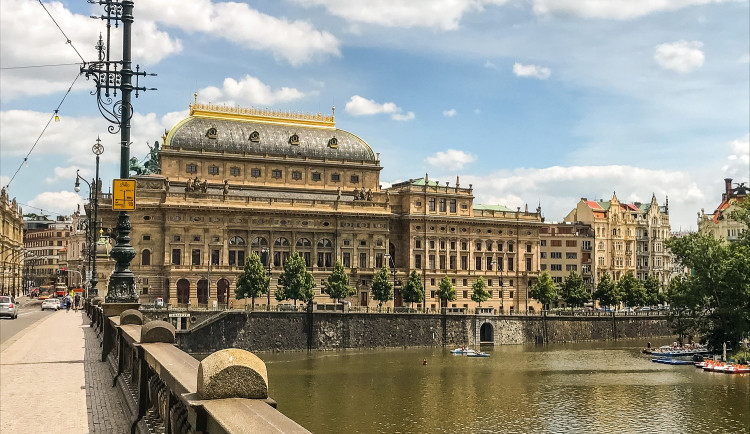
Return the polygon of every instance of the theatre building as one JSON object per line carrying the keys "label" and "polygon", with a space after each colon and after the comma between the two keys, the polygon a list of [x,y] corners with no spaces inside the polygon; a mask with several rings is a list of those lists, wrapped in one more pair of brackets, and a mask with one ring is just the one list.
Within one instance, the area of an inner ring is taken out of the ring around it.
{"label": "theatre building", "polygon": [[[427,308],[439,308],[439,301],[432,296],[441,278],[447,274],[454,281],[459,298],[450,305],[473,307],[470,297],[471,283],[481,275],[489,281],[493,297],[483,305],[517,311],[537,305],[525,297],[538,273],[540,214],[532,212],[474,204],[472,187],[440,185],[426,177],[380,188],[380,158],[362,138],[336,127],[332,116],[249,109],[193,103],[190,107],[190,115],[165,134],[159,156],[160,174],[137,176],[137,210],[131,213],[131,242],[138,254],[130,265],[140,284],[142,302],[161,296],[170,304],[213,305],[238,305],[234,297],[235,282],[247,257],[254,251],[271,271],[271,290],[275,289],[283,263],[295,250],[301,253],[316,279],[316,302],[329,300],[321,290],[338,259],[343,263],[357,292],[351,301],[354,306],[376,306],[369,289],[373,274],[384,265],[395,272],[395,281],[404,283],[406,274],[416,269],[424,277]],[[100,203],[105,226],[115,227],[115,214],[111,209],[111,195],[105,193]],[[277,301],[272,297],[255,300],[260,309]]]}

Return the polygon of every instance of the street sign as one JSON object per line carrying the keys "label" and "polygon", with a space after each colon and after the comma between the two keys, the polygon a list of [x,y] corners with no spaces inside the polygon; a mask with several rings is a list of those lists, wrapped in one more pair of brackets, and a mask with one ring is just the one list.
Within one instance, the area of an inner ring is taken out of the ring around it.
{"label": "street sign", "polygon": [[190,313],[170,313],[169,316],[171,318],[181,318],[185,317],[186,318],[190,317]]}
{"label": "street sign", "polygon": [[135,180],[131,179],[113,179],[113,196],[112,209],[125,211],[130,210],[135,210],[136,194],[135,192],[136,184]]}

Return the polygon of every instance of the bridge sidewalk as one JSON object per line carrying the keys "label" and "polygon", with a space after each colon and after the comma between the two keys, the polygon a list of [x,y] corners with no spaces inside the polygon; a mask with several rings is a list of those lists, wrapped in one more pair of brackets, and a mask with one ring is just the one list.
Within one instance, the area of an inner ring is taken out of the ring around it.
{"label": "bridge sidewalk", "polygon": [[83,312],[59,311],[36,323],[23,335],[0,353],[0,432],[37,433],[126,433],[129,429],[123,403],[116,388],[111,387],[112,377],[105,362],[100,362],[99,341]]}

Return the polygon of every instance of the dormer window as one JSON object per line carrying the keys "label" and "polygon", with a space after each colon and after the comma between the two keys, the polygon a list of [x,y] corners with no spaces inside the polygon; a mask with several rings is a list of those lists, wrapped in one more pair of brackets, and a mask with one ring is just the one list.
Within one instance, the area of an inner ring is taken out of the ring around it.
{"label": "dormer window", "polygon": [[254,131],[250,134],[249,139],[252,142],[259,142],[260,140],[260,136],[258,131]]}
{"label": "dormer window", "polygon": [[328,140],[328,147],[336,149],[338,148],[338,142],[336,138],[335,137]]}
{"label": "dormer window", "polygon": [[217,139],[218,135],[217,129],[214,127],[212,127],[208,129],[206,133],[206,137],[209,139]]}
{"label": "dormer window", "polygon": [[289,140],[289,144],[292,145],[299,145],[299,136],[296,134],[294,134],[290,136]]}

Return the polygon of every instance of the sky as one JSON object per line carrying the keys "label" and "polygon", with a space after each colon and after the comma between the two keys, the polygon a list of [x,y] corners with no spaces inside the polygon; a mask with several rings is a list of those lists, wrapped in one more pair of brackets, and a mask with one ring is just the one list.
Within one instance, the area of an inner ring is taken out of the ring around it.
{"label": "sky", "polygon": [[[145,78],[145,86],[157,88],[135,98],[131,155],[145,161],[152,143],[186,116],[195,91],[199,101],[313,113],[335,114],[337,127],[362,137],[381,157],[383,187],[428,173],[431,179],[474,186],[475,202],[533,209],[540,205],[546,221],[561,221],[581,198],[609,200],[615,192],[620,201],[669,201],[672,230],[696,230],[696,212],[712,212],[720,202],[725,177],[747,183],[750,174],[750,2],[746,0],[288,0],[232,2],[213,0],[135,0],[133,59],[142,69],[159,75]],[[2,0],[0,12],[0,181],[28,212],[69,215],[89,195],[86,187],[73,192],[76,171],[91,180],[95,161],[91,148],[99,136],[103,145],[101,176],[106,187],[119,173],[119,136],[107,133],[108,124],[98,111],[91,81],[78,76],[80,59],[96,60],[95,43],[105,23],[89,16],[102,14],[101,7],[83,1]],[[62,99],[58,122],[48,122]],[[112,41],[120,41],[120,29],[115,30]]]}

